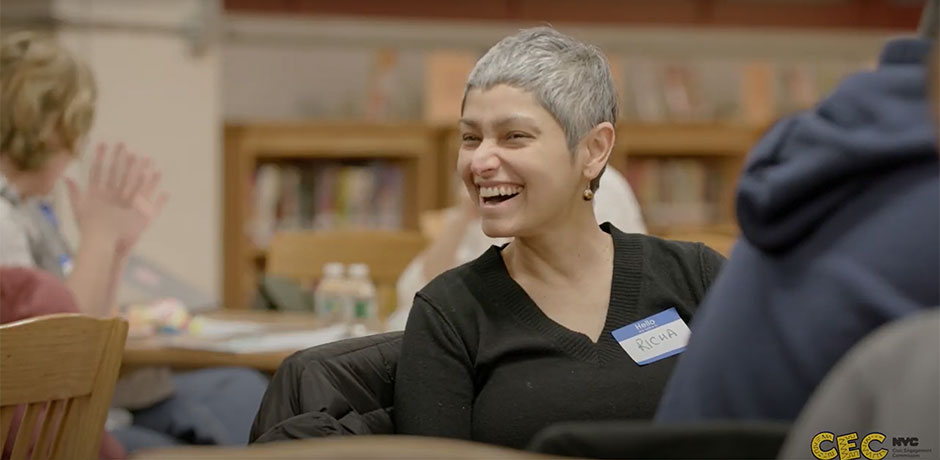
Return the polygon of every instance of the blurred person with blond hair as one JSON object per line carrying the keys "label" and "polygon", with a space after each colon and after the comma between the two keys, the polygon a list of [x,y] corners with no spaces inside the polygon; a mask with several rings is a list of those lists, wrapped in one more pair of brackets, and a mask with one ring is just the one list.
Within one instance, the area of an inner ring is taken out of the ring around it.
{"label": "blurred person with blond hair", "polygon": [[33,266],[64,277],[83,312],[97,316],[114,314],[116,289],[124,261],[136,242],[165,202],[167,196],[159,191],[160,173],[151,167],[149,159],[128,154],[119,145],[106,166],[106,145],[99,146],[87,187],[84,191],[71,179],[65,179],[81,237],[73,265],[61,245],[49,245],[44,242],[50,237],[30,214],[34,209],[32,200],[50,194],[67,167],[76,157],[93,121],[97,91],[90,69],[49,38],[26,32],[3,38],[1,68],[2,82],[0,124],[2,139],[0,152],[0,263],[7,265]]}
{"label": "blurred person with blond hair", "polygon": [[[32,32],[18,32],[3,36],[0,48],[0,251],[0,266],[42,270],[63,280],[80,312],[95,316],[117,315],[116,294],[128,255],[165,204],[168,195],[160,190],[161,175],[148,158],[129,153],[122,143],[111,149],[103,144],[98,146],[85,190],[69,178],[64,179],[80,236],[74,259],[54,220],[54,215],[41,199],[50,194],[68,166],[78,155],[92,125],[97,99],[97,88],[90,68],[50,36]],[[123,377],[116,388],[114,404],[133,409],[133,425],[113,432],[129,452],[141,447],[190,443],[207,444],[244,444],[267,381],[255,371],[244,369],[215,369],[171,376],[169,369],[149,369]],[[4,305],[5,316],[34,316],[57,311],[71,311],[68,303],[54,306],[46,305],[41,309],[11,310]],[[21,289],[6,282],[5,290]]]}

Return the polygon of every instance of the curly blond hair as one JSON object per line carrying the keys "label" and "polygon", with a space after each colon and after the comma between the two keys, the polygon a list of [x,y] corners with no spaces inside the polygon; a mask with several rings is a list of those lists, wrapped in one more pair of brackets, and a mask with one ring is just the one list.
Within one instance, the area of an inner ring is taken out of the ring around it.
{"label": "curly blond hair", "polygon": [[50,36],[32,32],[19,32],[3,36],[0,48],[0,101],[0,155],[7,157],[19,169],[29,171],[41,168],[52,154],[63,149],[75,156],[79,144],[91,128],[97,95],[97,88],[90,68]]}

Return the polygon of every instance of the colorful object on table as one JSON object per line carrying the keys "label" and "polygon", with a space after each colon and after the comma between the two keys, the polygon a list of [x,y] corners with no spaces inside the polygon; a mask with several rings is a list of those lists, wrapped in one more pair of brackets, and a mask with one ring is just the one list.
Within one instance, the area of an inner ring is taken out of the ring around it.
{"label": "colorful object on table", "polygon": [[126,314],[129,324],[129,335],[138,337],[159,334],[178,334],[188,332],[194,328],[198,328],[198,321],[194,321],[194,317],[182,303],[175,299],[164,299],[148,304],[133,305],[127,308]]}

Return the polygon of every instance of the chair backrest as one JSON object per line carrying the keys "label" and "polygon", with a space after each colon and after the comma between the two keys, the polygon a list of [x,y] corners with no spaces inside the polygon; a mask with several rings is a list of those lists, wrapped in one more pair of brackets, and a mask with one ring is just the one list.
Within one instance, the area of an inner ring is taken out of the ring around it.
{"label": "chair backrest", "polygon": [[308,283],[321,277],[324,264],[331,262],[338,262],[346,264],[363,263],[369,266],[371,278],[376,285],[380,308],[380,315],[384,316],[395,308],[397,300],[395,286],[399,277],[411,260],[415,258],[425,246],[427,240],[418,232],[362,231],[327,231],[321,232],[302,231],[276,232],[269,246],[266,273],[295,280],[302,283]]}
{"label": "chair backrest", "polygon": [[[121,319],[99,319],[77,314],[58,314],[24,320],[0,326],[0,444],[0,451],[12,448],[11,458],[96,458],[121,361],[127,330],[127,322]],[[10,428],[18,421],[18,429],[12,434]]]}

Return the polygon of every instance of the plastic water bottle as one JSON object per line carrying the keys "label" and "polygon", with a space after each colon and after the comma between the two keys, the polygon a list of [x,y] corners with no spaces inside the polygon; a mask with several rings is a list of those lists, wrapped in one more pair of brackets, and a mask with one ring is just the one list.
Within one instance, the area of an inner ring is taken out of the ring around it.
{"label": "plastic water bottle", "polygon": [[348,270],[348,290],[350,297],[349,309],[347,316],[351,336],[362,336],[378,332],[378,309],[375,285],[370,278],[369,269],[366,264],[351,264]]}
{"label": "plastic water bottle", "polygon": [[340,321],[344,316],[347,309],[348,299],[346,290],[345,281],[343,277],[344,267],[341,263],[332,262],[324,265],[323,271],[323,275],[314,293],[315,312],[318,318],[326,324],[331,324]]}

